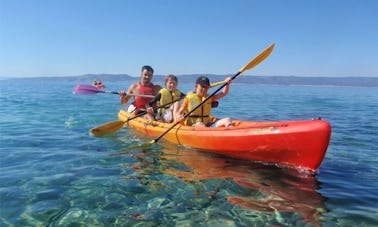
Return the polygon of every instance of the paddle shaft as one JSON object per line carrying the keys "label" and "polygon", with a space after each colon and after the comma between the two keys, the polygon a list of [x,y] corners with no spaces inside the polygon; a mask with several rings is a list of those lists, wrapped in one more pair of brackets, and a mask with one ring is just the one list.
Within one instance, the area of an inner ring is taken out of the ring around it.
{"label": "paddle shaft", "polygon": [[[225,83],[217,89],[210,95],[205,98],[202,102],[197,105],[183,116],[184,120],[186,118],[192,113],[200,107],[204,103],[211,98],[217,93],[224,88],[227,84],[228,83]],[[152,141],[151,142],[151,143],[155,143],[157,142],[163,137],[172,129],[180,123],[180,121],[178,121],[176,122],[164,132],[159,136]],[[238,72],[238,73],[234,75],[231,79],[231,81],[236,78],[240,75],[241,71]]]}
{"label": "paddle shaft", "polygon": [[[226,84],[226,81],[222,80],[224,81],[220,81],[210,84],[211,89],[213,87],[214,87],[224,84]],[[237,77],[233,78],[231,79],[236,79],[240,74],[242,71],[239,71],[239,74],[235,76]]]}
{"label": "paddle shaft", "polygon": [[[235,74],[231,79],[231,81],[235,79],[243,72],[252,68],[260,63],[270,55],[275,45],[274,43],[271,45],[262,52],[257,56],[251,60],[248,64],[241,68],[238,73]],[[186,118],[193,112],[200,107],[204,103],[227,85],[226,83],[225,83],[216,90],[213,93],[207,97],[200,103],[182,117],[185,119]],[[172,129],[180,123],[181,122],[175,122],[175,123],[165,131],[159,136],[150,142],[151,143],[156,143]]]}
{"label": "paddle shaft", "polygon": [[[128,121],[142,116],[146,114],[147,112],[148,111],[144,111],[140,113],[139,113],[136,115],[127,119],[126,121],[119,121],[121,120],[109,122],[91,129],[90,130],[91,133],[96,136],[107,134],[109,133],[113,133],[121,129],[124,124],[128,122]],[[155,107],[154,110],[158,110],[157,109],[166,107],[183,98],[183,97],[178,98],[180,99],[173,100],[173,101],[160,106]]]}
{"label": "paddle shaft", "polygon": [[99,93],[103,93],[114,94],[119,94],[119,92],[107,91],[99,91]]}
{"label": "paddle shaft", "polygon": [[[152,109],[156,110],[162,108],[164,108],[184,98],[185,97],[181,97],[177,99],[165,104],[160,106],[156,106],[156,107]],[[147,111],[143,111],[134,116],[130,118],[129,117],[125,123],[130,120],[137,118],[146,114],[147,114]]]}
{"label": "paddle shaft", "polygon": [[[119,95],[121,93],[112,91],[107,91],[101,90],[92,85],[81,84],[76,86],[75,87],[73,91],[74,94],[81,94],[90,95],[100,93],[115,94]],[[132,94],[126,93],[126,95],[132,96],[136,96],[148,98],[152,98],[154,97],[153,95],[141,94]]]}
{"label": "paddle shaft", "polygon": [[210,84],[211,89],[213,87],[215,87],[222,84],[227,83],[224,81],[220,81]]}
{"label": "paddle shaft", "polygon": [[[152,98],[155,96],[151,95],[135,94],[126,93],[126,95],[131,96],[135,96],[148,98]],[[101,91],[100,89],[99,93],[103,93],[114,94],[119,94],[117,95],[121,94],[119,92],[109,91]]]}

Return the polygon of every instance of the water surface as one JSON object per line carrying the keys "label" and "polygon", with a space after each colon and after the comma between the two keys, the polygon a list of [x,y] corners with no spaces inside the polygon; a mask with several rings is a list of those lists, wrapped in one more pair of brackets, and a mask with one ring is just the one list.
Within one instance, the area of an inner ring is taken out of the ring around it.
{"label": "water surface", "polygon": [[[291,169],[232,159],[171,144],[163,140],[148,148],[137,148],[133,146],[152,140],[127,128],[115,134],[100,138],[89,136],[88,129],[117,119],[117,113],[120,108],[118,95],[108,94],[86,95],[73,95],[71,91],[76,84],[89,82],[74,79],[56,79],[36,78],[32,79],[13,79],[0,81],[0,226],[130,226],[139,224],[145,226],[371,226],[378,226],[378,197],[377,190],[378,160],[377,156],[378,88],[310,86],[286,86],[233,84],[229,95],[221,100],[219,107],[213,110],[218,117],[230,116],[237,119],[266,121],[307,119],[322,117],[332,124],[331,142],[324,161],[315,175]],[[108,90],[115,91],[127,88],[132,81],[105,83]],[[181,91],[186,92],[193,88],[193,84],[180,84]]]}

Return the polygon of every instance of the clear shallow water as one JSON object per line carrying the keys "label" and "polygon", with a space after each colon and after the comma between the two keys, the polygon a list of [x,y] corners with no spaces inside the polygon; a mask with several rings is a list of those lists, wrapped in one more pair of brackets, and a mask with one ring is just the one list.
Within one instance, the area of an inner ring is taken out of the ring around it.
{"label": "clear shallow water", "polygon": [[[231,88],[230,95],[220,101],[220,107],[213,110],[217,115],[249,120],[282,120],[309,119],[319,116],[331,122],[333,131],[330,145],[325,158],[317,174],[311,175],[293,170],[226,158],[173,145],[163,140],[149,148],[129,148],[151,140],[126,128],[117,133],[103,138],[95,138],[88,134],[88,129],[116,119],[119,108],[118,96],[109,94],[86,95],[72,95],[72,88],[77,84],[91,82],[58,78],[52,79],[39,79],[0,80],[0,226],[129,226],[133,225],[154,226],[313,226],[378,226],[378,196],[377,191],[378,159],[376,155],[378,134],[378,88],[340,87],[246,85],[234,83]],[[114,91],[127,88],[132,81],[108,84],[107,90]],[[185,92],[192,89],[192,84],[179,84],[180,89]]]}

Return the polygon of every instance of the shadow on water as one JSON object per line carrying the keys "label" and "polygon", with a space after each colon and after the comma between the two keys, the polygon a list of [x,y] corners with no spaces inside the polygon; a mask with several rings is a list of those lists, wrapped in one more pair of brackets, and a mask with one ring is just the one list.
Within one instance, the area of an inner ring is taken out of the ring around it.
{"label": "shadow on water", "polygon": [[181,179],[187,185],[195,186],[202,185],[200,190],[204,190],[209,200],[217,200],[230,204],[225,207],[238,208],[253,211],[254,215],[270,216],[274,220],[267,221],[272,223],[299,222],[316,226],[320,226],[324,215],[328,210],[325,204],[325,198],[317,191],[319,184],[314,174],[300,172],[296,170],[283,168],[245,161],[227,158],[178,146],[168,143],[162,142],[162,146],[155,146],[150,148],[142,149],[132,155],[139,161],[133,165],[134,171],[138,173],[140,181],[158,173]]}

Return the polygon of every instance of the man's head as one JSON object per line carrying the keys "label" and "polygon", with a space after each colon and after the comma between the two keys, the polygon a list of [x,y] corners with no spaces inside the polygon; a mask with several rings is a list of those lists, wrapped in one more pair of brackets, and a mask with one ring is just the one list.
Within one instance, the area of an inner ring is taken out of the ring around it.
{"label": "man's head", "polygon": [[141,81],[142,83],[146,83],[146,84],[150,83],[151,79],[152,79],[154,70],[153,69],[151,66],[146,65],[142,67],[141,74]]}
{"label": "man's head", "polygon": [[144,72],[142,71],[146,70],[152,73],[153,75],[154,71],[153,68],[151,66],[147,65],[146,65],[142,67],[141,71]]}

